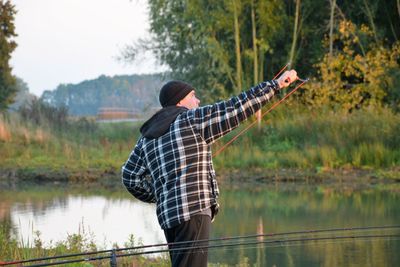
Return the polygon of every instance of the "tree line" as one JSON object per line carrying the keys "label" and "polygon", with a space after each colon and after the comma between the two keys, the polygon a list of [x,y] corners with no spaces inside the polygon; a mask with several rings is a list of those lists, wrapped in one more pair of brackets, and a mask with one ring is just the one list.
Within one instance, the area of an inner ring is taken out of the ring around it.
{"label": "tree line", "polygon": [[149,0],[150,28],[152,36],[149,40],[141,40],[127,47],[124,54],[126,61],[134,61],[142,49],[152,50],[159,60],[171,69],[172,77],[191,82],[200,92],[201,97],[211,101],[239,92],[260,81],[271,78],[288,62],[303,76],[313,77],[312,82],[303,88],[298,100],[303,103],[312,106],[321,106],[348,111],[366,106],[387,105],[398,110],[400,101],[399,91],[400,81],[399,74],[400,0],[356,0],[352,1],[334,0],[315,1],[311,0],[231,0],[211,1],[179,0],[171,1]]}
{"label": "tree line", "polygon": [[158,92],[164,78],[162,74],[145,74],[141,75],[118,75],[111,77],[102,75],[96,79],[90,80],[86,80],[77,84],[61,84],[54,90],[45,90],[39,100],[46,104],[55,107],[65,107],[70,115],[81,116],[92,116],[97,114],[99,108],[106,107],[113,107],[126,108],[137,112],[138,113],[149,112],[153,108],[159,106],[158,101]]}
{"label": "tree line", "polygon": [[[204,103],[218,100],[239,92],[263,80],[271,79],[278,70],[288,62],[304,77],[312,77],[311,82],[304,86],[294,100],[311,107],[315,106],[347,111],[364,107],[388,106],[396,111],[400,111],[400,0],[356,0],[352,1],[336,0],[313,1],[309,0],[230,0],[212,1],[178,0],[170,1],[148,0],[151,39],[141,40],[126,49],[123,55],[127,61],[134,60],[144,49],[153,51],[159,60],[170,68],[169,77],[188,81],[196,87]],[[111,82],[105,77],[99,77],[99,89],[92,88],[87,81],[77,85],[61,85],[53,92],[45,92],[41,98],[55,105],[65,105],[78,114],[91,113],[101,105],[128,105],[126,95],[134,91],[125,81]],[[16,49],[14,19],[16,11],[10,0],[0,0],[0,110],[5,110],[14,100],[18,86],[9,63],[11,53]],[[138,102],[134,104],[143,109],[142,103],[157,103],[146,98],[141,101],[136,97],[147,97],[140,94],[132,94]],[[155,93],[150,90],[151,100],[155,99]],[[111,84],[112,89],[107,91],[105,84]],[[159,84],[149,88],[159,89]]]}

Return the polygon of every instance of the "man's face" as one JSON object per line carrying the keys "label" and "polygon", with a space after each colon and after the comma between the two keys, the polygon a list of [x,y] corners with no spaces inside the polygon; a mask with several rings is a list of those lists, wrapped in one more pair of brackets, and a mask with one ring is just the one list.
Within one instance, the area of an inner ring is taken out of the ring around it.
{"label": "man's face", "polygon": [[184,97],[177,105],[178,106],[185,107],[189,109],[193,109],[199,107],[200,101],[197,97],[196,97],[194,89],[189,94]]}

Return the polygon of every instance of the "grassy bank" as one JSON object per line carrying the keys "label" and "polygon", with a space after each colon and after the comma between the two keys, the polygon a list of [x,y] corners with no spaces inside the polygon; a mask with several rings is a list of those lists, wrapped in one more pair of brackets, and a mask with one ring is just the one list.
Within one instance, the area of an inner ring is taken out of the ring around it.
{"label": "grassy bank", "polygon": [[400,165],[400,116],[386,109],[378,110],[367,110],[357,111],[350,114],[340,114],[331,112],[309,111],[294,108],[289,113],[276,112],[267,118],[261,129],[253,129],[240,138],[233,146],[227,148],[227,151],[215,159],[217,165],[223,168],[247,168],[251,167],[272,169],[289,168],[307,170],[314,170],[318,172],[329,171],[337,169],[359,169],[374,170],[397,169]]}
{"label": "grassy bank", "polygon": [[61,179],[65,178],[72,179],[96,179],[100,176],[111,176],[116,174],[126,158],[136,139],[135,126],[131,123],[101,124],[89,119],[81,119],[73,122],[67,127],[55,128],[47,124],[35,125],[22,119],[15,113],[6,118],[0,118],[0,147],[2,152],[0,156],[0,167],[3,171],[3,175],[31,177],[39,175],[45,178],[49,175]]}
{"label": "grassy bank", "polygon": [[[306,110],[298,107],[288,106],[284,109],[278,109],[265,117],[260,128],[254,127],[243,135],[214,159],[216,169],[221,172],[265,170],[276,171],[286,169],[317,174],[339,170],[367,170],[379,175],[396,178],[399,171],[400,157],[400,116],[386,109],[356,111],[350,114]],[[71,122],[66,126],[58,127],[44,123],[37,125],[22,119],[16,114],[0,117],[0,168],[5,176],[42,177],[51,179],[55,177],[70,179],[96,179],[100,177],[119,176],[120,167],[127,158],[138,137],[140,124],[128,123],[98,123],[89,119],[82,119]],[[239,132],[236,130],[212,146],[215,151]]]}
{"label": "grassy bank", "polygon": [[[87,260],[74,263],[62,264],[62,266],[110,266],[110,258],[111,252],[106,252],[100,253],[100,251],[110,251],[96,245],[89,232],[85,231],[84,227],[80,228],[79,233],[71,234],[65,240],[57,242],[49,246],[44,246],[40,236],[40,232],[35,232],[35,237],[31,240],[18,240],[10,236],[9,226],[5,225],[0,225],[0,263],[13,261],[14,262],[41,258],[56,257],[73,254],[91,253],[92,254],[41,261],[36,261],[25,263],[30,265],[35,264],[48,264],[65,261],[69,261],[101,257],[108,257],[103,259],[87,261]],[[170,266],[169,260],[167,256],[161,256],[153,258],[145,257],[141,255],[127,257],[117,257],[117,265],[126,266]],[[124,244],[124,248],[130,248],[143,245],[139,242],[138,243],[132,235],[131,238]],[[125,254],[141,252],[139,249],[116,252],[116,254],[121,256]],[[118,245],[113,247],[118,250]],[[98,254],[93,252],[99,252]]]}

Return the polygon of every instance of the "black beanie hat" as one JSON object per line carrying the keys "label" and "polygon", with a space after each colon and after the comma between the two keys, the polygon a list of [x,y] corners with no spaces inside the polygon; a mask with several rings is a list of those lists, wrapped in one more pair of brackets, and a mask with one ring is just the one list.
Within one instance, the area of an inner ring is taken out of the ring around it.
{"label": "black beanie hat", "polygon": [[180,102],[180,101],[194,89],[192,86],[184,82],[176,80],[175,80],[167,82],[167,83],[161,88],[159,96],[159,100],[162,107],[173,106]]}

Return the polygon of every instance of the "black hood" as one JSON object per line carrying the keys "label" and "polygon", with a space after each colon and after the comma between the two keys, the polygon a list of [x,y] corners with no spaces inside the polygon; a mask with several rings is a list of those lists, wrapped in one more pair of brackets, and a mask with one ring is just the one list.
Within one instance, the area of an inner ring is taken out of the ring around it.
{"label": "black hood", "polygon": [[178,115],[188,110],[188,109],[184,107],[173,106],[169,106],[161,109],[148,120],[144,123],[140,129],[141,134],[145,137],[150,139],[154,139],[159,137],[163,135],[168,131],[170,126],[175,120]]}

